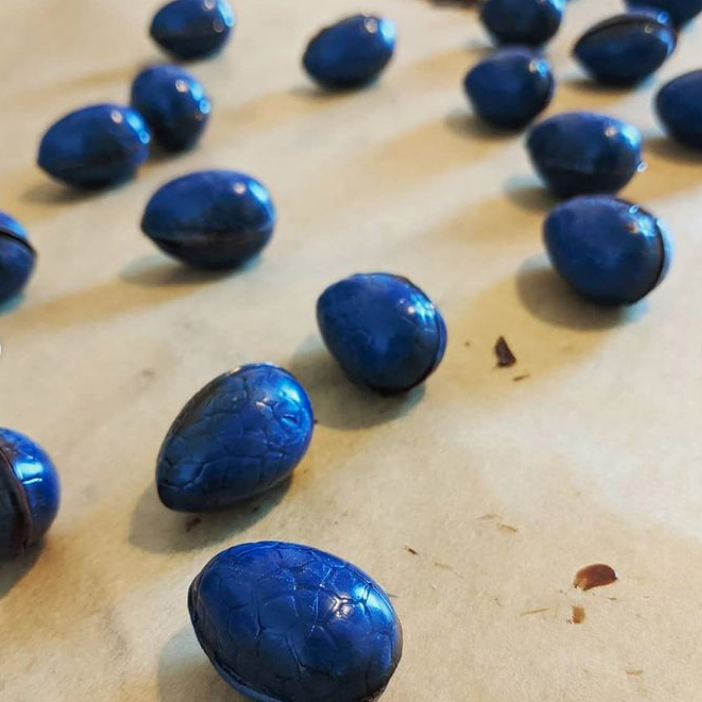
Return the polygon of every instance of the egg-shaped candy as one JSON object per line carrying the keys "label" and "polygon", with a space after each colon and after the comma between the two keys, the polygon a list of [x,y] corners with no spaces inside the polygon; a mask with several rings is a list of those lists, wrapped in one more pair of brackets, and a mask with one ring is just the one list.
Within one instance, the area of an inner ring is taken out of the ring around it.
{"label": "egg-shaped candy", "polygon": [[150,29],[151,37],[167,52],[180,60],[193,60],[210,56],[219,52],[228,41],[236,23],[236,18],[232,8],[227,0],[174,0],[160,8],[153,18]]}
{"label": "egg-shaped candy", "polygon": [[641,158],[642,135],[633,125],[603,114],[588,112],[560,113],[533,126],[527,140],[527,148],[534,167],[554,195],[562,199],[580,194],[599,193],[615,193],[624,187],[645,166]]}
{"label": "egg-shaped candy", "polygon": [[344,19],[322,30],[310,40],[303,57],[303,66],[311,78],[324,88],[335,90],[351,89],[364,86],[376,80],[393,57],[396,41],[396,29],[394,23],[387,19],[372,15],[356,15]]}
{"label": "egg-shaped candy", "polygon": [[23,290],[32,274],[35,265],[36,253],[29,240],[28,234],[22,225],[13,217],[6,213],[0,211],[0,305]]}
{"label": "egg-shaped candy", "polygon": [[251,364],[217,377],[200,390],[184,407],[172,425],[164,441],[157,461],[156,478],[158,494],[164,505],[173,510],[189,512],[212,512],[230,508],[238,502],[262,493],[287,478],[305,455],[312,437],[314,420],[310,400],[301,384],[286,370],[270,364]]}
{"label": "egg-shaped candy", "polygon": [[702,0],[627,0],[626,5],[637,11],[641,7],[657,9],[665,11],[670,17],[675,26],[680,27],[687,23],[702,12]]}
{"label": "egg-shaped candy", "polygon": [[149,129],[140,115],[131,108],[113,104],[99,104],[86,107],[70,113],[52,125],[41,140],[38,159],[39,166],[52,177],[74,187],[90,189],[106,187],[131,178],[148,156],[151,137]]}
{"label": "egg-shaped candy", "polygon": [[320,297],[317,304],[317,321],[326,346],[350,379],[382,394],[392,394],[405,392],[422,383],[437,367],[443,358],[447,339],[447,331],[442,315],[423,291],[406,278],[386,273],[353,275],[330,286]]}
{"label": "egg-shaped candy", "polygon": [[597,81],[604,84],[619,86],[632,86],[649,77],[659,69],[676,48],[677,39],[676,32],[665,13],[632,12],[609,18],[596,24],[586,31],[576,44],[572,53],[590,75]]}
{"label": "egg-shaped candy", "polygon": [[200,138],[209,120],[212,105],[201,84],[189,73],[180,67],[169,65],[158,65],[147,68],[138,74],[132,85],[131,94],[131,105],[144,117],[152,132],[155,141],[169,151],[181,151],[192,147]]}
{"label": "egg-shaped candy", "polygon": [[16,557],[38,542],[48,530],[56,517],[60,501],[60,488],[58,474],[50,458],[41,447],[25,435],[7,428],[0,428],[0,558]]}
{"label": "egg-shaped candy", "polygon": [[655,102],[657,112],[668,133],[681,144],[697,149],[702,149],[702,70],[696,70],[677,77],[665,84],[658,92]]}
{"label": "egg-shaped candy", "polygon": [[538,46],[550,40],[557,32],[561,24],[566,5],[566,0],[486,0],[482,5],[480,17],[483,24],[496,43]]}
{"label": "egg-shaped candy", "polygon": [[221,170],[192,173],[173,180],[161,187],[148,202],[142,220],[142,230],[164,252],[194,267],[213,270],[235,268],[259,253],[268,243],[273,233],[276,221],[276,211],[268,189],[256,179],[243,173]]}
{"label": "egg-shaped candy", "polygon": [[307,546],[277,542],[260,542],[235,546],[220,553],[207,564],[189,587],[188,604],[191,620],[200,644],[220,676],[245,698],[258,702],[374,702],[384,691],[401,659],[403,639],[401,625],[388,596],[372,578],[353,565],[333,555]]}
{"label": "egg-shaped candy", "polygon": [[548,60],[535,50],[524,47],[507,47],[494,52],[480,62],[469,71],[464,81],[464,88],[474,110],[479,117],[492,126],[505,129],[518,129],[525,126],[547,107],[551,100],[554,90],[554,80]]}
{"label": "egg-shaped candy", "polygon": [[544,240],[549,257],[556,271],[579,293],[586,298],[602,305],[628,305],[640,300],[660,284],[667,272],[672,254],[672,248],[666,228],[658,218],[638,205],[606,195],[578,197],[557,206],[550,214],[544,223]]}

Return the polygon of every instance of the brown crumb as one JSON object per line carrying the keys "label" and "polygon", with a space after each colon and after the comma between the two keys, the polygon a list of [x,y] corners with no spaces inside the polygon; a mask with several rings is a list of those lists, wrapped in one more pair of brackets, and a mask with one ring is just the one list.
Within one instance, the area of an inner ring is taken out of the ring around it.
{"label": "brown crumb", "polygon": [[609,585],[617,581],[618,577],[615,571],[611,566],[604,564],[593,564],[579,570],[576,574],[573,582],[573,586],[578,589],[585,591],[598,587]]}
{"label": "brown crumb", "polygon": [[313,423],[314,425],[318,425],[319,424],[319,420],[316,418],[314,418]]}
{"label": "brown crumb", "polygon": [[202,523],[202,518],[197,516],[191,518],[186,521],[185,525],[185,529],[187,533],[197,526]]}
{"label": "brown crumb", "polygon": [[583,607],[574,605],[572,608],[572,617],[570,622],[574,624],[578,624],[582,623],[585,619],[585,610]]}
{"label": "brown crumb", "polygon": [[487,513],[477,518],[477,520],[491,520],[498,519],[499,515],[495,513]]}
{"label": "brown crumb", "polygon": [[399,599],[399,595],[389,592],[386,591],[390,599]]}
{"label": "brown crumb", "polygon": [[528,373],[516,376],[512,379],[514,383],[515,382],[520,382],[524,380],[528,379],[532,376]]}
{"label": "brown crumb", "polygon": [[521,613],[520,616],[528,616],[547,612],[551,609],[549,608],[538,608],[540,609],[536,609],[527,611]]}
{"label": "brown crumb", "polygon": [[499,530],[509,533],[517,533],[518,529],[517,528],[507,524],[501,523],[498,526]]}
{"label": "brown crumb", "polygon": [[503,336],[500,336],[496,343],[494,350],[497,360],[497,368],[512,367],[517,363],[517,360]]}
{"label": "brown crumb", "polygon": [[637,677],[643,675],[644,671],[639,669],[628,669],[625,671],[628,676],[633,676]]}
{"label": "brown crumb", "polygon": [[464,346],[468,348],[471,347],[471,342],[469,341],[465,341],[464,344]]}
{"label": "brown crumb", "polygon": [[405,546],[404,549],[409,553],[415,556],[419,555],[418,551],[409,546]]}

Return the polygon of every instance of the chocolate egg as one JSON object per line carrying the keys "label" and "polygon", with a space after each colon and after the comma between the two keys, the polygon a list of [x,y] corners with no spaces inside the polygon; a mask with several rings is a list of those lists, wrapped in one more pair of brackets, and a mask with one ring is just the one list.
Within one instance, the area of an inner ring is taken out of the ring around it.
{"label": "chocolate egg", "polygon": [[35,265],[36,253],[29,241],[28,235],[25,229],[15,218],[8,214],[0,211],[0,304],[8,300],[22,291],[31,277]]}
{"label": "chocolate egg", "polygon": [[236,546],[223,551],[211,560],[193,582],[189,590],[188,605],[193,626],[199,642],[220,676],[233,688],[250,700],[257,702],[372,702],[382,694],[400,661],[402,650],[402,627],[388,596],[372,578],[353,565],[333,555],[307,546],[277,542],[261,542]]}
{"label": "chocolate egg", "polygon": [[148,202],[142,220],[142,230],[164,252],[192,266],[207,269],[227,269],[239,266],[261,251],[268,243],[273,233],[276,221],[276,211],[269,192],[261,182],[243,173],[219,170],[192,173],[176,179],[161,187]]}
{"label": "chocolate egg", "polygon": [[148,156],[151,137],[149,129],[140,115],[131,108],[112,104],[98,104],[79,109],[65,116],[51,126],[42,139],[39,150],[38,165],[52,177],[74,187],[90,189],[106,187],[131,178]]}
{"label": "chocolate egg", "polygon": [[311,403],[303,387],[289,372],[270,364],[252,364],[219,376],[209,383],[187,403],[172,425],[164,441],[157,461],[156,478],[158,493],[163,504],[173,510],[191,512],[211,512],[226,509],[240,501],[262,493],[287,478],[305,455],[312,437],[314,420]]}
{"label": "chocolate egg", "polygon": [[60,500],[60,487],[57,472],[49,456],[39,445],[23,434],[10,429],[0,428],[0,557],[6,558],[19,555],[26,549],[36,544],[49,529],[58,512]]}
{"label": "chocolate egg", "polygon": [[558,114],[535,125],[528,136],[527,146],[533,165],[546,184],[558,198],[568,198],[579,194],[598,193],[615,193],[624,187],[644,166],[641,157],[642,136],[633,125],[606,115],[588,112],[574,112]]}
{"label": "chocolate egg", "polygon": [[320,297],[317,304],[317,319],[321,334],[328,349],[351,380],[383,394],[392,394],[405,392],[420,384],[437,368],[443,357],[447,338],[446,326],[441,314],[424,292],[406,278],[386,273],[353,275],[330,286]]}

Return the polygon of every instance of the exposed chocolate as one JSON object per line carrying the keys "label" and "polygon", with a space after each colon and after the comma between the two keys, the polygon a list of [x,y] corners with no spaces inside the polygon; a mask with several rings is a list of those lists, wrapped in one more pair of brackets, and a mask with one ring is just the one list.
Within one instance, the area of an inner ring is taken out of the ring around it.
{"label": "exposed chocolate", "polygon": [[516,364],[517,359],[511,350],[504,337],[500,336],[496,343],[494,350],[497,360],[497,366],[501,368],[510,367]]}
{"label": "exposed chocolate", "polygon": [[581,569],[576,573],[573,584],[575,588],[585,591],[598,587],[609,585],[617,581],[618,577],[614,569],[610,566],[603,564],[593,564]]}

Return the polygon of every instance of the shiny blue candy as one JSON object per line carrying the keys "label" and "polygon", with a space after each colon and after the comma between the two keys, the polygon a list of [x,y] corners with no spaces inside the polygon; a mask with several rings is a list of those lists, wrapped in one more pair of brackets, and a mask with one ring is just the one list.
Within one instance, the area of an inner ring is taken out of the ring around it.
{"label": "shiny blue candy", "polygon": [[447,339],[447,330],[441,314],[424,292],[404,277],[384,273],[354,275],[330,286],[320,297],[317,304],[317,320],[325,344],[351,381],[383,394],[393,394],[407,391],[423,382],[437,367],[443,358]]}
{"label": "shiny blue candy", "polygon": [[574,55],[589,74],[597,81],[604,84],[619,86],[632,86],[654,74],[675,50],[677,41],[676,32],[665,13],[658,16],[649,12],[632,12],[612,17],[594,25],[579,39],[574,48]]}
{"label": "shiny blue candy", "polygon": [[644,165],[641,159],[641,134],[634,126],[609,116],[587,112],[574,112],[556,115],[534,126],[528,136],[527,147],[532,161],[537,171],[553,193],[560,198],[567,198],[578,194],[599,193],[614,193],[623,188]]}
{"label": "shiny blue candy", "polygon": [[532,49],[521,47],[510,47],[498,50],[481,61],[467,74],[464,83],[465,90],[476,114],[489,124],[499,128],[510,129],[518,129],[525,126],[547,107],[551,100],[554,89],[554,81],[549,62],[540,54]]}
{"label": "shiny blue candy", "polygon": [[627,5],[636,10],[642,7],[651,8],[665,11],[670,17],[672,21],[677,27],[681,27],[702,12],[702,0],[627,0]]}
{"label": "shiny blue candy", "polygon": [[394,23],[384,18],[368,15],[356,15],[342,20],[320,31],[309,43],[303,56],[303,65],[310,77],[326,89],[339,90],[361,87],[375,81],[393,57],[396,41],[396,31]]}
{"label": "shiny blue candy", "polygon": [[288,477],[306,453],[312,437],[314,420],[310,401],[303,387],[289,372],[269,364],[246,365],[216,378],[199,391],[186,405],[175,420],[164,441],[157,461],[156,478],[159,497],[165,506],[173,510],[191,512],[213,512],[229,508],[238,502],[264,492]]}
{"label": "shiny blue candy", "polygon": [[229,548],[213,558],[195,579],[189,590],[188,605],[195,632],[202,647],[217,671],[228,684],[245,697],[256,702],[374,702],[386,688],[400,660],[402,652],[402,627],[388,596],[374,580],[355,566],[332,555],[307,546],[277,542],[259,542]]}
{"label": "shiny blue candy", "polygon": [[190,148],[199,140],[209,120],[211,104],[202,86],[191,74],[177,66],[165,65],[158,65],[143,70],[134,80],[131,91],[131,104],[144,118],[151,129],[154,139],[167,150],[180,151]]}
{"label": "shiny blue candy", "polygon": [[139,167],[148,157],[151,137],[149,129],[140,115],[131,108],[112,104],[99,104],[83,108],[66,115],[49,128],[41,141],[38,159],[39,166],[52,177],[74,187],[90,189],[106,187],[133,177]]}
{"label": "shiny blue candy", "polygon": [[21,433],[0,427],[0,557],[5,558],[16,556],[39,541],[53,523],[58,511],[60,500],[60,489],[58,476],[52,461],[40,446]]}
{"label": "shiny blue candy", "polygon": [[235,14],[227,0],[173,0],[161,8],[153,18],[150,30],[151,36],[165,51],[182,60],[192,60],[210,56],[220,51],[229,39],[236,22]]}
{"label": "shiny blue candy", "polygon": [[702,70],[697,70],[680,76],[665,84],[658,93],[656,99],[656,109],[659,117],[670,135],[682,144],[697,149],[702,149]]}
{"label": "shiny blue candy", "polygon": [[36,258],[36,252],[30,243],[26,230],[18,221],[8,214],[0,211],[0,304],[22,291],[32,274]]}
{"label": "shiny blue candy", "polygon": [[561,24],[566,5],[566,0],[486,0],[482,6],[480,17],[484,25],[495,42],[506,44],[519,44],[538,46],[550,40],[557,32]]}
{"label": "shiny blue candy", "polygon": [[194,267],[216,270],[237,267],[257,254],[270,241],[276,222],[276,211],[267,188],[257,180],[243,173],[222,170],[197,172],[176,179],[161,187],[148,202],[142,221],[142,230],[164,252]]}
{"label": "shiny blue candy", "polygon": [[551,262],[560,275],[581,295],[597,303],[605,305],[628,305],[640,300],[655,288],[664,278],[671,260],[672,248],[664,224],[653,215],[637,205],[609,196],[584,196],[562,203],[551,212],[544,225],[544,239]]}

